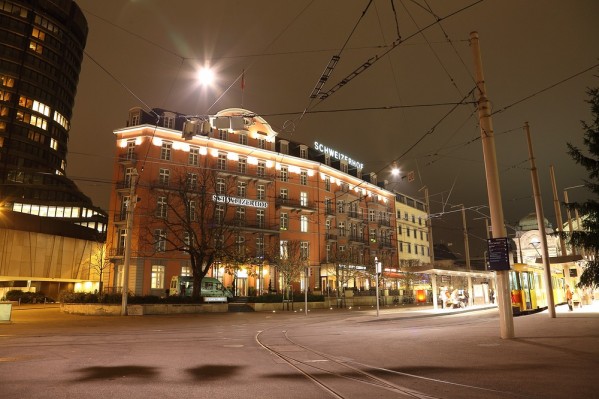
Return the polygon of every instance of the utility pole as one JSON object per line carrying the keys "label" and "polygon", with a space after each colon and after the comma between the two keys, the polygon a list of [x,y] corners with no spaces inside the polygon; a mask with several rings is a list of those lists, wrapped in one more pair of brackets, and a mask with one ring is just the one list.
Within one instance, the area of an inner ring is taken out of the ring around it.
{"label": "utility pole", "polygon": [[438,307],[438,300],[436,279],[436,275],[434,271],[434,252],[432,226],[432,222],[430,206],[428,186],[423,186],[420,190],[424,189],[425,201],[426,205],[427,217],[427,227],[429,248],[430,264],[433,271],[431,274],[431,278],[433,307],[436,310]]}
{"label": "utility pole", "polygon": [[123,273],[122,304],[121,315],[126,317],[127,313],[128,285],[128,277],[131,254],[132,232],[134,209],[136,202],[136,196],[135,192],[136,188],[136,182],[138,175],[136,168],[133,168],[130,179],[130,184],[129,201],[126,214],[126,232],[124,254]]}
{"label": "utility pole", "polygon": [[[570,209],[566,207],[567,222],[570,235],[573,233],[573,226]],[[569,204],[568,194],[566,189],[564,189],[564,201],[566,205],[570,205]],[[572,256],[577,254],[577,250],[572,244],[571,247],[571,252]]]}
{"label": "utility pole", "polygon": [[[504,224],[504,220],[496,155],[491,115],[490,103],[487,96],[479,44],[478,32],[471,32],[470,39],[473,55],[477,88],[477,104],[485,167],[487,187],[493,238],[508,237]],[[515,338],[511,303],[511,296],[509,290],[509,277],[508,270],[496,270],[497,280],[498,305],[500,320],[501,339]]]}
{"label": "utility pole", "polygon": [[538,175],[533,152],[532,144],[528,122],[525,122],[524,128],[526,133],[531,167],[531,173],[534,199],[536,210],[537,222],[539,231],[541,238],[541,242],[542,256],[545,274],[545,289],[548,307],[548,312],[551,318],[556,318],[555,304],[553,294],[551,275],[551,266],[550,266],[544,218]]}

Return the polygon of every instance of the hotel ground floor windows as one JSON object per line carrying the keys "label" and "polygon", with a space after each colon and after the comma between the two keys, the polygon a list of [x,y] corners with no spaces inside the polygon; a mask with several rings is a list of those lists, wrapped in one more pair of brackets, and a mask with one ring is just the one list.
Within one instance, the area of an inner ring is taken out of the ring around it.
{"label": "hotel ground floor windows", "polygon": [[165,270],[165,266],[158,265],[154,265],[152,266],[151,277],[151,288],[154,289],[164,289]]}

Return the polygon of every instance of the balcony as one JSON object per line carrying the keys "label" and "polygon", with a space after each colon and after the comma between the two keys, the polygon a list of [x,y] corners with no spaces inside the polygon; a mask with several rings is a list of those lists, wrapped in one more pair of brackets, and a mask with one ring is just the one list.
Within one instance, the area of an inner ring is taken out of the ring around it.
{"label": "balcony", "polygon": [[391,227],[391,223],[390,220],[378,220],[378,226],[381,227]]}
{"label": "balcony", "polygon": [[136,164],[137,160],[137,154],[135,153],[130,153],[128,154],[123,154],[119,155],[118,160],[119,163],[125,166],[132,166]]}
{"label": "balcony", "polygon": [[270,234],[279,234],[280,230],[278,225],[264,222],[266,221],[254,220],[250,221],[246,220],[236,219],[229,221],[225,222],[225,225],[236,228],[240,230],[248,231],[253,232],[260,232]]}
{"label": "balcony", "polygon": [[337,235],[329,233],[325,233],[325,240],[330,241],[337,241]]}
{"label": "balcony", "polygon": [[363,245],[369,244],[367,243],[369,242],[362,237],[355,235],[350,234],[348,237],[348,241],[351,243]]}
{"label": "balcony", "polygon": [[302,205],[302,201],[298,199],[282,198],[276,198],[275,205],[278,207],[288,208],[292,209],[301,210],[312,211],[312,212],[316,210],[314,202],[304,202]]}

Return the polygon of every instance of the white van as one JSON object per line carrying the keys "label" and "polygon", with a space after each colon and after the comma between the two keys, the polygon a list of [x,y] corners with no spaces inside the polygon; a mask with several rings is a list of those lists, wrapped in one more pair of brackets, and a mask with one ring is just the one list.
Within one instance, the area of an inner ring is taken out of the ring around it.
{"label": "white van", "polygon": [[[233,294],[227,289],[223,285],[218,279],[210,277],[203,277],[201,284],[201,291],[200,295],[203,297],[218,297],[233,298]],[[169,295],[172,296],[191,296],[193,291],[193,277],[189,276],[173,276],[171,280]]]}

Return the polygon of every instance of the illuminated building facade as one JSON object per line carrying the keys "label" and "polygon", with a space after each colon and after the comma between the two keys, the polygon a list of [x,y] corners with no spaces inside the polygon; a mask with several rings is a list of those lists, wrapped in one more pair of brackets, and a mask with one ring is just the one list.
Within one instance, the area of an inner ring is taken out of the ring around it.
{"label": "illuminated building facade", "polygon": [[[89,264],[91,243],[102,241],[106,226],[106,214],[92,203],[66,175],[66,161],[70,124],[88,28],[86,19],[78,6],[71,0],[0,0],[0,226],[3,243],[0,258],[0,284],[18,286],[40,282],[36,287],[50,293],[90,279]],[[63,242],[58,246],[49,243],[57,241]],[[55,283],[51,288],[47,282]]]}
{"label": "illuminated building facade", "polygon": [[[342,284],[350,288],[370,288],[375,255],[385,266],[398,267],[395,219],[395,195],[378,185],[374,174],[363,173],[361,164],[338,151],[294,142],[280,137],[263,118],[243,109],[227,109],[196,123],[186,123],[184,115],[159,109],[148,112],[135,107],[129,111],[128,126],[114,131],[117,145],[106,248],[114,265],[112,287],[117,291],[121,289],[126,237],[126,216],[132,181],[136,181],[135,199],[127,290],[140,294],[164,295],[172,276],[191,274],[189,255],[177,250],[176,229],[151,227],[157,218],[167,219],[184,212],[198,212],[203,198],[216,209],[227,204],[222,214],[234,231],[230,238],[247,254],[242,261],[219,259],[208,275],[220,279],[239,296],[282,289],[281,277],[272,257],[284,253],[290,243],[297,243],[303,259],[310,270],[308,287],[312,293],[335,289],[340,275],[352,276]],[[173,194],[183,186],[196,188],[202,186],[199,197],[188,199],[186,210],[171,206],[177,199]],[[305,289],[304,272],[294,284],[294,291]],[[206,184],[204,177],[207,171],[213,175],[216,184]]]}

